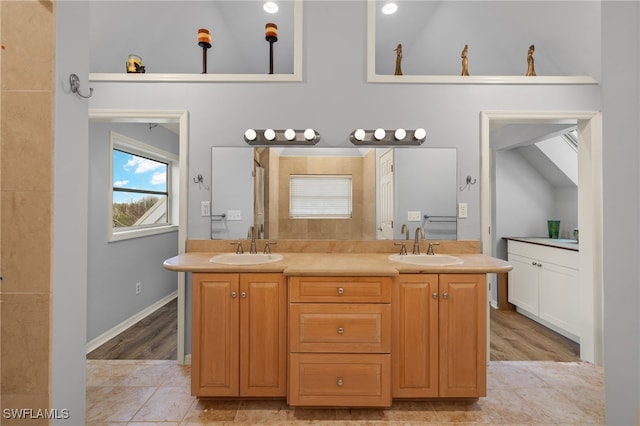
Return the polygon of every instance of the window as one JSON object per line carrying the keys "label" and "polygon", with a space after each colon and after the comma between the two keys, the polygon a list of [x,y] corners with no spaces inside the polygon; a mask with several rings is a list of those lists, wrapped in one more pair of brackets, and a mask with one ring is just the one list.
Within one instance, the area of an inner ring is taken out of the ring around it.
{"label": "window", "polygon": [[175,221],[173,189],[177,183],[173,181],[173,176],[177,176],[178,159],[175,155],[111,131],[111,189],[110,240],[113,241],[177,230]]}
{"label": "window", "polygon": [[290,218],[352,218],[352,175],[290,175]]}

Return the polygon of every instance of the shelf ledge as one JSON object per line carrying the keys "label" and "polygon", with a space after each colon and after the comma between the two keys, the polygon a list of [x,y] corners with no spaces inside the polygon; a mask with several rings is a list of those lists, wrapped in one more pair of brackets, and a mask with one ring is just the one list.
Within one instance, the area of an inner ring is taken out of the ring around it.
{"label": "shelf ledge", "polygon": [[133,82],[137,83],[142,82],[194,82],[198,83],[203,82],[298,82],[302,81],[301,75],[297,74],[200,74],[178,73],[146,73],[142,74],[132,73],[89,73],[89,81],[94,82]]}
{"label": "shelf ledge", "polygon": [[421,84],[471,84],[484,85],[488,84],[509,85],[597,85],[598,83],[595,79],[589,76],[464,76],[442,75],[379,75],[369,75],[368,79],[368,83]]}

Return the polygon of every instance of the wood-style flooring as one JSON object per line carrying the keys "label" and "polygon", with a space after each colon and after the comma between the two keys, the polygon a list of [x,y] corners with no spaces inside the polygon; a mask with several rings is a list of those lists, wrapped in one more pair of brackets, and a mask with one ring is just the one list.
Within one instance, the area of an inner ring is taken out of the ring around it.
{"label": "wood-style flooring", "polygon": [[[562,362],[579,361],[579,345],[513,310],[501,310],[491,309],[490,318],[490,360],[495,361],[555,361]],[[175,360],[177,356],[177,299],[174,299],[158,310],[88,354],[86,359],[119,360]]]}
{"label": "wood-style flooring", "polygon": [[177,297],[173,300],[94,350],[87,355],[87,359],[116,360],[177,360]]}

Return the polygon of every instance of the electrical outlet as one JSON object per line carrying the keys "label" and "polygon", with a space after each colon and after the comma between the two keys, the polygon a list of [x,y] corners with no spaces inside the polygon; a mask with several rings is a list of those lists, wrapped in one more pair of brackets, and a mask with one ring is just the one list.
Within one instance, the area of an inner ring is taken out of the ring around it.
{"label": "electrical outlet", "polygon": [[458,203],[458,218],[467,218],[468,216],[468,207],[467,203]]}
{"label": "electrical outlet", "polygon": [[407,220],[412,222],[419,221],[417,222],[421,221],[421,211],[408,211],[408,215]]}
{"label": "electrical outlet", "polygon": [[135,286],[135,291],[136,295],[141,294],[142,289],[141,286],[141,282],[137,282]]}
{"label": "electrical outlet", "polygon": [[228,210],[227,213],[227,220],[230,221],[238,221],[242,220],[241,217],[241,211],[239,210]]}
{"label": "electrical outlet", "polygon": [[210,201],[201,201],[201,216],[204,217],[208,217],[211,215],[210,206]]}

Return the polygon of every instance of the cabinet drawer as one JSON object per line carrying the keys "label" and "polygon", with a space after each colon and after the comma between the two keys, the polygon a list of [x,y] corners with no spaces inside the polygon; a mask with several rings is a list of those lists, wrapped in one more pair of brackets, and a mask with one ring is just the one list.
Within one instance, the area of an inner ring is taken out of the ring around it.
{"label": "cabinet drawer", "polygon": [[289,277],[289,300],[292,302],[318,302],[351,303],[355,302],[362,303],[389,303],[391,298],[391,289],[392,277]]}
{"label": "cabinet drawer", "polygon": [[391,344],[391,311],[390,304],[333,304],[291,303],[290,308],[289,320],[290,352],[318,352],[389,353]]}
{"label": "cabinet drawer", "polygon": [[391,405],[390,360],[390,354],[290,354],[290,373],[288,403],[293,406],[376,406],[387,407]]}

